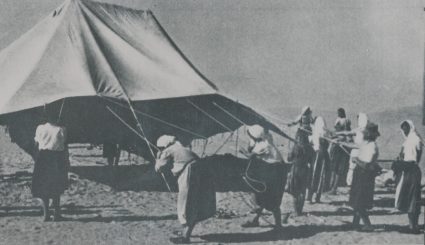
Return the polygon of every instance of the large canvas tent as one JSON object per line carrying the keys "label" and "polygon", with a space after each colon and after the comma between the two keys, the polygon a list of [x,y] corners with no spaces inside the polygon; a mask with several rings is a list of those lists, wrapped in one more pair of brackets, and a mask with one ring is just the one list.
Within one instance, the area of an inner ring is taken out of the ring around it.
{"label": "large canvas tent", "polygon": [[116,142],[130,147],[136,145],[143,149],[147,146],[141,138],[145,137],[152,142],[163,133],[171,133],[186,141],[196,138],[206,138],[218,133],[234,130],[244,123],[251,124],[258,123],[286,137],[284,133],[253,110],[220,94],[214,84],[207,80],[186,58],[167,34],[150,11],[130,9],[114,5],[83,0],[67,0],[33,28],[0,53],[0,123],[9,126],[9,131],[13,140],[30,153],[35,128],[40,122],[43,111],[57,115],[58,119],[68,128],[70,142],[90,143]]}

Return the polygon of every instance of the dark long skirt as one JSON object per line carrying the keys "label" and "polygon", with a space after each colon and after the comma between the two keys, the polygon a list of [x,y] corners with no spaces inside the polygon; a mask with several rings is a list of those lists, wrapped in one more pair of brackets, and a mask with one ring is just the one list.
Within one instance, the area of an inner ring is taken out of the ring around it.
{"label": "dark long skirt", "polygon": [[421,198],[421,171],[418,165],[414,162],[395,161],[392,168],[397,174],[401,174],[397,184],[395,200],[395,207],[401,211],[411,213],[416,213],[420,207],[418,203]]}
{"label": "dark long skirt", "polygon": [[325,150],[320,150],[316,152],[315,160],[310,171],[310,180],[309,189],[310,193],[319,193],[319,194],[329,189],[330,181],[329,163],[330,161],[328,152]]}
{"label": "dark long skirt", "polygon": [[182,225],[192,225],[198,222],[209,218],[215,215],[216,211],[216,195],[214,185],[214,179],[212,173],[207,165],[203,164],[201,160],[188,164],[178,178],[178,184],[179,190],[177,204],[178,219]]}
{"label": "dark long skirt", "polygon": [[41,150],[36,157],[32,179],[32,196],[39,198],[49,198],[56,197],[64,193],[68,186],[68,159],[66,159],[67,155],[64,151],[57,151]]}
{"label": "dark long skirt", "polygon": [[300,194],[305,194],[308,184],[308,177],[309,171],[310,171],[308,166],[307,163],[303,163],[295,162],[292,167],[290,172],[288,175],[288,185],[287,189],[288,193],[292,195],[297,196]]}
{"label": "dark long skirt", "polygon": [[287,179],[287,170],[285,164],[281,163],[268,163],[257,159],[253,161],[252,166],[249,172],[250,177],[252,177],[257,180],[265,183],[266,187],[264,191],[263,190],[259,192],[254,190],[253,195],[253,201],[256,210],[265,209],[271,211],[275,211],[280,208],[285,187]]}
{"label": "dark long skirt", "polygon": [[349,167],[349,162],[350,156],[347,149],[345,147],[344,150],[341,146],[333,145],[330,151],[330,171],[340,176],[340,181],[337,185],[343,185],[347,184],[345,182],[347,175]]}
{"label": "dark long skirt", "polygon": [[367,210],[373,208],[373,201],[375,181],[375,173],[358,166],[356,166],[353,172],[353,178],[351,187],[349,195],[349,204],[353,209],[358,210]]}

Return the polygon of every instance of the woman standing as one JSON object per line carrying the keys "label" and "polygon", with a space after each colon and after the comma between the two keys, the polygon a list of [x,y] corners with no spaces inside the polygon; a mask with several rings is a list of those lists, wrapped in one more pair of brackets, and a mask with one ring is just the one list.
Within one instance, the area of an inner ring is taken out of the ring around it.
{"label": "woman standing", "polygon": [[313,195],[315,192],[315,202],[318,203],[320,202],[321,195],[323,191],[325,191],[328,186],[327,179],[328,181],[329,163],[330,159],[329,158],[328,149],[329,145],[328,141],[324,138],[327,134],[326,131],[326,127],[325,120],[320,116],[316,118],[312,134],[310,137],[313,144],[313,148],[315,152],[315,159],[310,170],[311,175],[308,194],[307,199],[311,204]]}
{"label": "woman standing", "polygon": [[253,201],[255,204],[254,211],[256,214],[253,219],[243,224],[242,227],[254,227],[259,226],[259,219],[263,210],[266,209],[272,212],[275,220],[275,228],[279,228],[282,226],[281,221],[281,212],[280,207],[285,187],[287,175],[287,172],[281,155],[275,146],[270,143],[265,136],[264,128],[258,125],[255,125],[248,127],[247,132],[251,140],[247,151],[243,151],[241,152],[250,158],[250,167],[252,162],[253,169],[249,169],[257,181],[262,183],[265,187],[261,190],[254,190]]}
{"label": "woman standing", "polygon": [[364,142],[364,137],[363,133],[368,123],[369,122],[368,117],[365,113],[359,113],[357,117],[358,122],[357,123],[357,128],[351,131],[344,131],[336,132],[337,135],[344,135],[348,137],[353,137],[354,144],[347,143],[345,144],[344,145],[352,149],[350,153],[349,168],[347,174],[346,181],[348,186],[350,186],[352,182],[353,175],[353,171],[356,165],[353,161],[354,158],[357,157],[359,152],[358,147],[360,145]]}
{"label": "woman standing", "polygon": [[[348,148],[339,143],[347,143],[350,137],[343,135],[337,135],[337,139],[338,143],[332,143],[330,149],[330,164],[331,176],[330,183],[331,191],[328,193],[335,195],[341,179],[345,180],[346,178],[349,167],[349,161],[350,157]],[[334,128],[336,133],[344,131],[351,131],[351,121],[346,118],[346,114],[344,108],[339,108],[337,112],[338,116],[336,120]]]}
{"label": "woman standing", "polygon": [[304,106],[301,111],[301,114],[292,122],[286,125],[291,126],[293,126],[298,125],[299,127],[307,132],[311,132],[312,128],[311,126],[313,123],[315,119],[314,119],[312,110],[311,109],[309,106]]}
{"label": "woman standing", "polygon": [[416,131],[413,122],[410,120],[406,120],[401,123],[401,128],[403,135],[405,138],[398,160],[394,162],[392,168],[395,173],[399,175],[395,198],[395,207],[402,212],[407,212],[409,220],[409,228],[412,233],[419,233],[418,223],[418,219],[420,212],[420,206],[418,203],[421,198],[421,171],[418,165],[421,159],[423,143]]}
{"label": "woman standing", "polygon": [[290,172],[288,176],[288,191],[293,197],[293,204],[296,217],[297,216],[301,215],[304,206],[306,190],[308,185],[309,165],[312,158],[311,156],[313,152],[309,143],[307,137],[305,137],[305,133],[300,130],[298,130],[295,138],[297,142],[293,147],[288,157],[288,161],[292,162],[292,167]]}
{"label": "woman standing", "polygon": [[194,152],[183,146],[174,136],[164,135],[158,139],[157,144],[159,150],[155,166],[155,170],[159,172],[163,172],[171,169],[172,174],[177,178],[178,186],[179,190],[178,194],[177,207],[178,219],[184,228],[183,235],[179,237],[169,239],[175,243],[189,243],[192,232],[196,224],[215,215],[216,211],[216,200],[213,179],[211,173]]}
{"label": "woman standing", "polygon": [[49,206],[49,201],[51,198],[54,209],[54,215],[53,220],[57,221],[61,219],[60,206],[60,195],[64,193],[68,186],[69,155],[66,141],[67,139],[66,128],[58,125],[50,118],[48,118],[46,123],[42,124],[37,127],[34,139],[37,145],[38,153],[35,158],[35,162],[32,181],[32,193],[35,198],[41,198],[44,217],[44,221],[50,221]]}
{"label": "woman standing", "polygon": [[364,135],[364,141],[360,146],[359,144],[358,156],[352,159],[353,163],[356,165],[353,172],[353,178],[349,196],[349,205],[354,209],[353,224],[354,226],[358,226],[360,222],[360,218],[363,221],[364,225],[361,229],[363,231],[372,231],[373,229],[367,211],[372,208],[373,204],[374,187],[375,183],[375,177],[380,173],[381,169],[376,161],[379,155],[378,147],[375,141],[379,136],[378,125],[372,123],[368,123],[363,133]]}

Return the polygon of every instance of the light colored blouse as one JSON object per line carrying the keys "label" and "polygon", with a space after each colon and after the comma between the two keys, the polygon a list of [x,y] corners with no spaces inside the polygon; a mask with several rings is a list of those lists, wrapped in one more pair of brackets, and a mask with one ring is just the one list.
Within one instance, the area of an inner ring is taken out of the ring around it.
{"label": "light colored blouse", "polygon": [[171,171],[173,175],[177,176],[183,171],[187,164],[188,164],[199,159],[199,157],[192,151],[188,148],[184,147],[180,142],[176,141],[176,142],[165,149],[159,153],[159,156],[155,163],[160,166],[164,166],[169,164],[173,164]]}
{"label": "light colored blouse", "polygon": [[403,160],[406,161],[412,161],[416,162],[417,160],[418,151],[422,151],[422,142],[416,131],[412,121],[408,120],[405,122],[409,123],[410,127],[410,131],[407,137],[406,137],[402,147],[403,157],[404,155]]}
{"label": "light colored blouse", "polygon": [[364,143],[360,144],[358,152],[358,159],[365,163],[371,163],[376,162],[377,158],[378,160],[379,152],[378,147],[376,143],[377,142],[362,142]]}
{"label": "light colored blouse", "polygon": [[36,130],[34,141],[38,143],[38,149],[41,150],[62,151],[65,150],[66,138],[66,131],[65,127],[62,127],[58,126],[48,123],[40,125],[39,125]]}

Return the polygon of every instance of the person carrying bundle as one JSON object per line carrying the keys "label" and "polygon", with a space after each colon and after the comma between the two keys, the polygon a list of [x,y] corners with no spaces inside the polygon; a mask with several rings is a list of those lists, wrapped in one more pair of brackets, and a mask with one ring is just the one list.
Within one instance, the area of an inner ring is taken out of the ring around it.
{"label": "person carrying bundle", "polygon": [[408,214],[409,222],[409,230],[413,233],[419,233],[418,222],[420,211],[420,206],[419,202],[421,198],[421,171],[418,165],[421,158],[423,145],[422,141],[415,129],[414,123],[410,120],[406,120],[401,123],[401,129],[405,140],[398,158],[393,164],[392,167],[394,173],[398,176],[397,181],[397,185],[395,197],[395,207],[399,210]]}
{"label": "person carrying bundle", "polygon": [[253,197],[255,217],[251,220],[243,224],[242,227],[255,227],[259,226],[259,219],[264,208],[272,212],[275,220],[275,229],[281,228],[281,212],[280,207],[285,187],[287,175],[287,171],[282,157],[278,150],[266,137],[264,128],[258,125],[248,126],[247,133],[250,138],[250,142],[247,150],[241,150],[242,154],[248,157],[250,161],[245,178],[248,183],[253,179],[248,176],[248,171],[252,163],[252,167],[251,171],[255,177],[255,182],[262,183],[263,187],[261,190],[254,189]]}
{"label": "person carrying bundle", "polygon": [[208,168],[196,154],[189,149],[185,147],[173,136],[163,135],[157,139],[157,146],[159,150],[155,165],[155,171],[160,172],[171,171],[173,175],[177,178],[178,187],[177,212],[179,222],[185,227],[181,236],[169,239],[175,243],[189,243],[192,232],[197,223],[214,216],[216,212],[216,199],[214,185],[214,180],[211,172]]}

